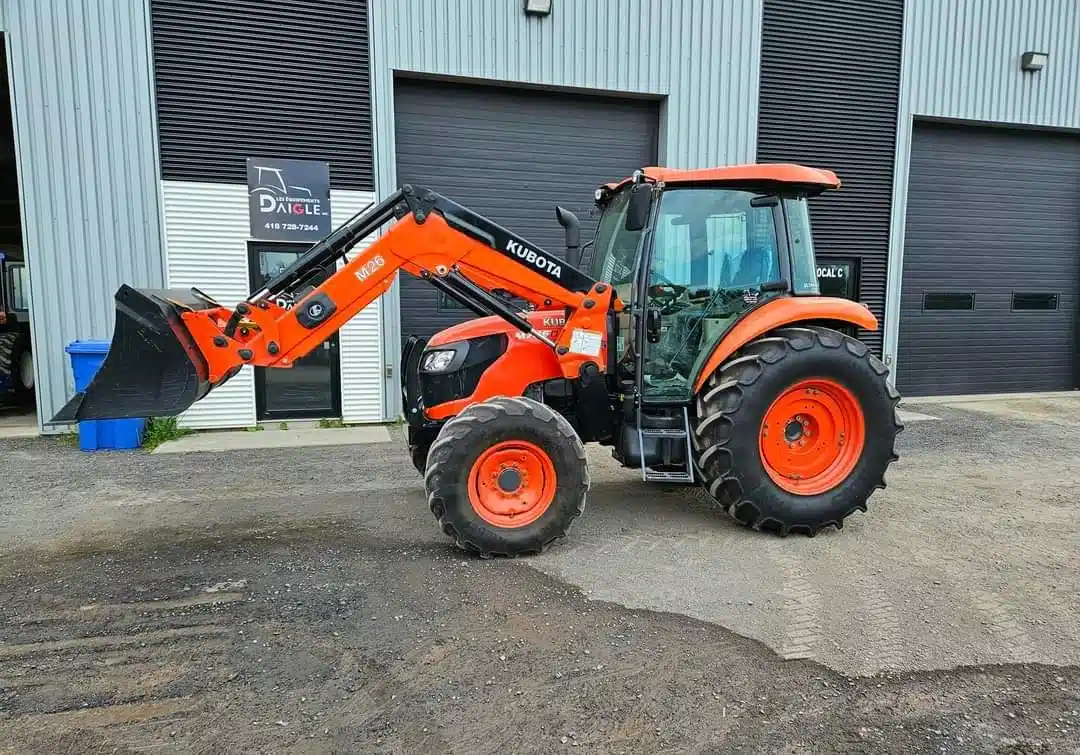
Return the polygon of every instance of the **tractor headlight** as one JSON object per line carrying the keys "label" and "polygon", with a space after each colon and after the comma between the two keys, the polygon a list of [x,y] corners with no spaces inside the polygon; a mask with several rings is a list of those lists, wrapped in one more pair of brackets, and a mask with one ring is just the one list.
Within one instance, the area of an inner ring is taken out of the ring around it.
{"label": "tractor headlight", "polygon": [[422,362],[422,370],[426,372],[440,372],[445,370],[450,366],[457,354],[458,351],[451,349],[445,350],[437,350],[431,351],[424,355]]}

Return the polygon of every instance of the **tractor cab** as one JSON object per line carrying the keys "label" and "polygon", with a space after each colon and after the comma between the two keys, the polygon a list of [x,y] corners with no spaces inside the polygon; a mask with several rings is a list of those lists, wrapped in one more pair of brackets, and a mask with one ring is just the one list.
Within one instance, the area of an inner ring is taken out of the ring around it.
{"label": "tractor cab", "polygon": [[29,289],[28,270],[19,249],[0,251],[0,403],[12,403],[26,404],[33,401],[34,375],[29,313]]}
{"label": "tractor cab", "polygon": [[840,184],[832,173],[797,166],[755,166],[752,173],[739,167],[687,172],[648,167],[622,183],[605,185],[595,192],[601,212],[591,259],[592,277],[611,282],[627,307],[619,316],[615,343],[617,380],[633,380],[644,403],[686,403],[693,397],[695,380],[720,341],[743,316],[771,300],[782,297],[819,295],[807,198]]}

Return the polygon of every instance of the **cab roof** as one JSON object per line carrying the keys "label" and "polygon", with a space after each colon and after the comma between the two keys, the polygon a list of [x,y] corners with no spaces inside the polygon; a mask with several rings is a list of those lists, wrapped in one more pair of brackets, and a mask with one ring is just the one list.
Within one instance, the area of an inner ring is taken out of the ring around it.
{"label": "cab roof", "polygon": [[[817,192],[839,188],[841,182],[833,171],[789,163],[756,163],[699,169],[677,169],[653,166],[643,168],[641,172],[645,181],[669,184],[782,184],[797,186]],[[613,191],[633,181],[631,177],[618,182],[605,184],[606,188]]]}

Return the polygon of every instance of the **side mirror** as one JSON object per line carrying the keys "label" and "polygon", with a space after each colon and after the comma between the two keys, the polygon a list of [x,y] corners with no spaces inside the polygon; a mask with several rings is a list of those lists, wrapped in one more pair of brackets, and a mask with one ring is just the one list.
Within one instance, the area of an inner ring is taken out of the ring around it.
{"label": "side mirror", "polygon": [[579,266],[581,258],[580,237],[580,223],[575,214],[569,210],[560,206],[556,206],[555,211],[557,220],[564,228],[565,234],[566,260],[572,266]]}
{"label": "side mirror", "polygon": [[625,221],[625,230],[634,231],[642,230],[647,225],[652,197],[652,191],[650,185],[642,183],[632,187],[628,203]]}

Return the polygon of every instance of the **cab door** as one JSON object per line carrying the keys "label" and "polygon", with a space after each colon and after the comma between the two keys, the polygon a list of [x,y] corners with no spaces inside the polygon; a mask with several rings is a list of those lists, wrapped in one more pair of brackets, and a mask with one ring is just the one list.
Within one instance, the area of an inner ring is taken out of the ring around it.
{"label": "cab door", "polygon": [[685,403],[692,398],[692,379],[698,367],[741,315],[769,299],[784,294],[781,248],[777,234],[776,207],[755,202],[756,192],[720,187],[667,188],[661,195],[652,228],[652,236],[641,295],[643,314],[640,338],[642,354],[639,391],[645,403]]}

